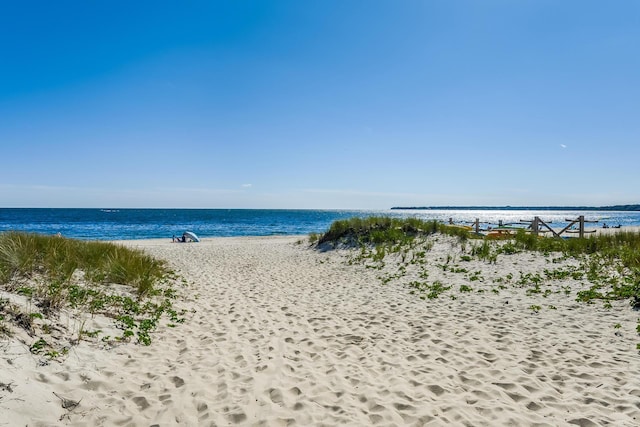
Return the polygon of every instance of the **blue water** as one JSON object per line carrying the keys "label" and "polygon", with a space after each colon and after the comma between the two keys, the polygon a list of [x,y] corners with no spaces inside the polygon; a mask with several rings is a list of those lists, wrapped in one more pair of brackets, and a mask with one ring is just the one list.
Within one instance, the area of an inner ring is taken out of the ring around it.
{"label": "blue water", "polygon": [[415,217],[447,222],[451,217],[455,223],[469,223],[478,218],[485,223],[496,224],[501,220],[505,223],[516,223],[522,220],[531,220],[535,215],[559,228],[566,224],[565,220],[582,215],[588,220],[601,220],[593,227],[602,226],[604,221],[609,225],[631,225],[640,226],[640,212],[581,211],[497,210],[431,210],[427,211],[411,210],[261,210],[239,209],[24,209],[2,208],[0,212],[0,231],[17,230],[51,235],[59,233],[67,237],[94,240],[119,240],[161,238],[169,238],[173,235],[181,235],[183,231],[190,230],[202,237],[235,236],[294,235],[325,232],[333,221],[358,216],[384,215],[396,217]]}

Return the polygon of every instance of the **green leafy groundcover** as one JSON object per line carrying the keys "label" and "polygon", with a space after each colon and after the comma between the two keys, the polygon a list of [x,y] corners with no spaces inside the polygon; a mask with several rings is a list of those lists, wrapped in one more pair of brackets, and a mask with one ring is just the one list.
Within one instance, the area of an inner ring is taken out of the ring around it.
{"label": "green leafy groundcover", "polygon": [[[429,271],[425,263],[425,254],[433,245],[433,241],[426,237],[438,233],[457,236],[461,254],[458,259],[464,263],[476,258],[487,263],[496,263],[498,257],[507,256],[524,251],[537,251],[543,253],[551,263],[571,257],[579,261],[579,268],[547,269],[539,273],[529,273],[516,280],[511,275],[493,280],[495,285],[490,291],[497,294],[511,282],[516,286],[527,288],[527,295],[539,295],[544,299],[552,291],[541,286],[544,280],[553,281],[569,277],[588,283],[588,288],[575,291],[576,300],[588,304],[601,301],[607,310],[613,307],[611,302],[617,300],[628,300],[634,309],[640,310],[640,233],[620,231],[612,234],[567,239],[535,236],[521,229],[508,240],[496,241],[471,232],[468,228],[443,225],[433,221],[423,221],[413,218],[403,219],[384,217],[350,218],[334,222],[326,233],[310,235],[310,242],[323,250],[337,247],[358,249],[348,257],[348,264],[361,263],[368,268],[382,270],[385,266],[385,256],[395,254],[394,262],[398,269],[379,277],[384,284],[403,279],[410,265],[419,265],[418,278],[406,284],[422,299],[430,300],[439,298],[443,293],[450,291],[452,287],[438,281],[428,281]],[[482,280],[479,271],[471,272],[463,266],[450,263],[455,257],[449,254],[444,262],[436,267],[456,273],[465,274],[469,282],[459,288],[460,295],[449,295],[453,300],[473,290],[471,284]],[[542,309],[542,305],[530,305],[530,309],[536,313]],[[568,287],[563,287],[564,294],[570,295],[573,291]],[[640,335],[640,317],[635,330]]]}
{"label": "green leafy groundcover", "polygon": [[[622,271],[623,280],[613,283],[608,292],[591,292],[582,296],[583,302],[595,299],[609,300],[630,299],[634,308],[640,308],[640,233],[620,231],[616,233],[569,239],[536,236],[521,229],[514,235],[512,240],[500,243],[495,249],[493,256],[497,254],[528,250],[546,253],[559,252],[568,256],[588,258],[593,282],[605,282],[604,272],[598,266],[617,264]],[[357,218],[335,221],[326,233],[311,236],[311,241],[319,245],[327,244],[334,245],[341,243],[354,246],[373,245],[377,247],[375,256],[389,252],[398,252],[401,246],[411,246],[416,238],[425,237],[438,232],[444,234],[458,236],[461,241],[469,239],[484,239],[467,228],[446,225],[433,221],[425,221],[415,218],[395,218],[380,216]],[[489,241],[485,240],[479,248],[477,255],[485,259],[491,257],[491,249]]]}
{"label": "green leafy groundcover", "polygon": [[[122,337],[102,337],[103,341],[108,340],[127,341],[133,337],[140,343],[147,345],[151,342],[149,332],[153,330],[163,314],[168,315],[171,322],[181,322],[170,301],[177,295],[171,285],[177,280],[175,275],[165,264],[141,251],[106,242],[82,241],[61,237],[11,231],[0,233],[0,289],[7,292],[24,295],[32,301],[35,311],[26,312],[8,300],[0,298],[0,334],[11,334],[11,325],[25,328],[32,334],[39,332],[46,335],[57,312],[62,308],[68,308],[92,314],[101,314],[114,318],[123,331]],[[55,355],[59,352],[47,346],[47,338],[43,335],[32,346],[32,352],[45,352],[49,355]],[[79,331],[78,338],[100,335],[94,331]],[[118,292],[115,285],[131,289],[129,293]],[[34,319],[41,319],[39,331],[34,328]]]}

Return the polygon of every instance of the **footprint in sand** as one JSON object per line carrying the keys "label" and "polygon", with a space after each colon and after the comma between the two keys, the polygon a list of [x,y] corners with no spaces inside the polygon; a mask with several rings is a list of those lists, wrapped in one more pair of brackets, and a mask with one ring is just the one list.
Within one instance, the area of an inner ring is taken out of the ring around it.
{"label": "footprint in sand", "polygon": [[282,394],[280,390],[272,388],[268,390],[269,397],[272,402],[276,404],[282,404],[284,399]]}
{"label": "footprint in sand", "polygon": [[175,376],[171,378],[171,379],[174,384],[176,388],[178,388],[182,387],[185,383],[185,382],[182,378]]}
{"label": "footprint in sand", "polygon": [[132,400],[140,409],[142,411],[146,409],[151,406],[145,397],[141,396],[137,396],[137,397],[132,398]]}

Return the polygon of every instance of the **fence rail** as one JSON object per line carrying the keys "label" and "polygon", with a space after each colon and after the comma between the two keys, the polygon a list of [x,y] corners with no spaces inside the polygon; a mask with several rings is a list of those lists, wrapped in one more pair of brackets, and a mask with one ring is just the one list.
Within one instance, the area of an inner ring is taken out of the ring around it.
{"label": "fence rail", "polygon": [[[554,237],[562,237],[563,234],[578,234],[580,238],[584,238],[586,234],[593,233],[597,230],[585,230],[585,224],[592,223],[597,223],[600,221],[594,220],[586,220],[584,215],[580,215],[577,219],[565,219],[569,224],[559,231],[554,230],[550,225],[539,217],[535,216],[533,220],[520,220],[520,224],[530,224],[525,230],[535,235],[543,233],[551,232]],[[501,233],[501,232],[508,233],[512,232],[514,228],[502,228],[506,226],[503,221],[499,221],[498,228],[482,230],[480,224],[482,223],[478,217],[472,223],[471,229],[477,234],[481,234],[482,231]],[[452,218],[449,218],[449,225],[455,225]],[[579,229],[575,230],[573,228],[577,224]]]}

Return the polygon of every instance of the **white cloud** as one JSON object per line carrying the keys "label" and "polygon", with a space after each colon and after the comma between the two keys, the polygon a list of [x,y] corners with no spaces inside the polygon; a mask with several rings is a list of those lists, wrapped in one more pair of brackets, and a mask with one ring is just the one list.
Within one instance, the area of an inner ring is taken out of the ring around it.
{"label": "white cloud", "polygon": [[563,144],[560,144],[560,147],[564,149],[567,148],[567,145]]}
{"label": "white cloud", "polygon": [[244,188],[248,188],[252,187],[252,184],[242,184],[243,189]]}

